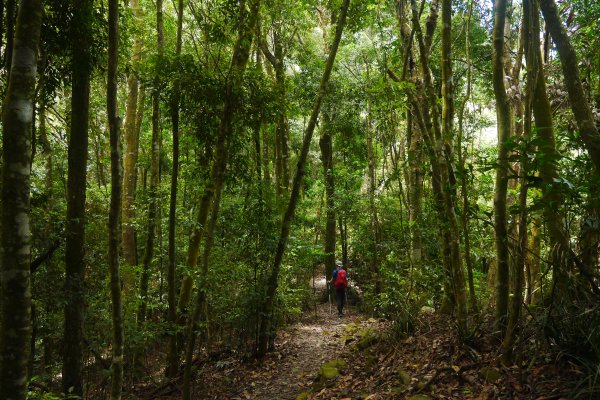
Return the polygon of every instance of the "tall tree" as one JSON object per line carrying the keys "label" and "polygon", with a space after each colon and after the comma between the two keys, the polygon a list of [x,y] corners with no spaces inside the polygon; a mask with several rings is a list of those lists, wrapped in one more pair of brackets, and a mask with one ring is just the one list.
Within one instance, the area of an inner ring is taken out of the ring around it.
{"label": "tall tree", "polygon": [[[140,32],[134,32],[134,40],[132,60],[132,68],[127,77],[128,91],[124,132],[125,141],[123,194],[122,205],[122,226],[123,258],[126,265],[133,266],[138,264],[135,226],[133,221],[135,214],[134,202],[135,198],[140,126],[138,122],[138,114],[143,115],[143,107],[140,101],[140,85],[136,70],[142,57],[142,50],[143,44]],[[138,0],[130,0],[129,6],[132,11],[136,27],[140,29],[142,13]],[[124,277],[125,287],[131,286],[133,278]]]}
{"label": "tall tree", "polygon": [[539,8],[537,0],[524,0],[523,5],[528,28],[526,38],[526,55],[528,74],[531,74],[532,84],[531,107],[535,121],[535,134],[538,139],[538,161],[539,175],[543,183],[542,190],[544,209],[544,218],[552,250],[553,276],[556,288],[561,290],[565,289],[568,282],[569,266],[570,262],[565,263],[560,254],[568,251],[569,245],[566,240],[565,223],[565,216],[561,209],[564,198],[558,182],[559,175],[557,165],[557,161],[560,156],[557,151],[553,125],[552,111],[546,88],[546,78],[541,51],[540,35]]}
{"label": "tall tree", "polygon": [[3,104],[2,117],[2,152],[1,227],[0,279],[1,283],[0,358],[0,392],[5,399],[16,400],[25,400],[27,396],[28,377],[27,373],[30,348],[31,326],[31,297],[30,266],[31,248],[29,219],[30,203],[31,139],[38,52],[42,19],[43,2],[39,0],[21,0],[20,12],[17,20],[11,68],[11,77]]}
{"label": "tall tree", "polygon": [[374,145],[374,132],[372,112],[372,99],[369,98],[367,107],[366,128],[366,137],[367,151],[368,169],[369,185],[368,189],[369,203],[369,210],[372,246],[372,256],[370,270],[374,277],[375,281],[375,292],[380,293],[382,288],[381,285],[379,259],[379,247],[381,243],[380,226],[376,201],[376,157]]}
{"label": "tall tree", "polygon": [[73,0],[74,15],[71,24],[72,46],[72,67],[71,125],[68,152],[67,207],[65,256],[66,275],[65,288],[66,297],[65,308],[64,335],[63,386],[64,393],[71,393],[76,396],[83,397],[82,369],[83,365],[83,336],[85,293],[85,221],[86,186],[88,149],[88,131],[91,64],[90,50],[92,38],[91,20],[93,16],[93,0]]}
{"label": "tall tree", "polygon": [[336,217],[334,195],[335,197],[335,185],[333,163],[333,147],[331,131],[331,115],[327,112],[323,112],[323,122],[319,144],[321,152],[321,158],[323,169],[325,188],[326,220],[324,242],[325,264],[326,276],[330,276],[335,267],[336,233]]}
{"label": "tall tree", "polygon": [[[417,81],[417,85],[422,93],[423,99],[413,104],[413,108],[416,112],[416,118],[422,132],[429,156],[432,172],[432,185],[440,220],[440,227],[444,249],[444,263],[446,279],[445,290],[448,301],[453,307],[456,313],[459,337],[465,339],[469,336],[467,316],[467,306],[466,285],[462,263],[462,256],[460,246],[460,237],[454,201],[454,191],[455,181],[452,164],[452,149],[449,143],[451,133],[446,131],[451,123],[442,119],[441,124],[430,64],[429,50],[431,31],[424,37],[419,22],[419,14],[415,0],[411,0],[413,29],[415,30],[419,49],[419,58],[423,83]],[[448,24],[449,13],[449,7],[443,3],[442,11],[444,24]],[[454,96],[450,92],[446,92],[445,96]],[[450,101],[446,98],[446,109]],[[427,24],[425,30],[431,30]],[[443,41],[449,39],[442,36]]]}
{"label": "tall tree", "polygon": [[112,346],[112,364],[111,368],[112,376],[110,395],[110,400],[120,400],[122,391],[123,379],[124,351],[124,331],[119,257],[120,237],[121,188],[122,184],[120,134],[122,122],[118,115],[117,90],[118,44],[119,40],[118,21],[118,0],[110,0],[108,4],[108,59],[107,82],[107,111],[111,150],[111,196],[109,218],[109,247],[108,252],[110,275],[110,285],[112,304],[113,339]]}
{"label": "tall tree", "polygon": [[496,306],[496,317],[498,326],[503,333],[506,327],[508,311],[509,289],[509,260],[507,214],[507,194],[509,165],[508,160],[508,141],[511,137],[512,121],[512,115],[504,80],[505,75],[504,64],[505,29],[507,0],[496,0],[494,8],[493,51],[492,65],[494,94],[496,99],[496,106],[498,141],[498,164],[496,174],[496,183],[494,201],[494,210],[495,236],[497,259]]}
{"label": "tall tree", "polygon": [[289,189],[289,157],[287,107],[286,81],[284,57],[283,34],[281,30],[282,21],[279,21],[274,24],[273,33],[273,54],[268,48],[266,42],[262,41],[261,48],[265,56],[272,66],[275,74],[275,88],[279,102],[279,106],[276,111],[275,148],[275,170],[276,192],[279,198],[285,199]]}
{"label": "tall tree", "polygon": [[[233,125],[233,118],[238,106],[235,96],[235,91],[243,84],[243,76],[249,57],[260,4],[260,0],[250,0],[248,4],[248,10],[246,10],[246,0],[240,0],[239,6],[240,10],[240,28],[234,48],[225,89],[225,100],[214,152],[215,159],[210,169],[210,175],[200,201],[195,227],[192,232],[188,248],[186,266],[191,273],[197,266],[200,244],[205,232],[204,228],[210,212],[215,194],[221,188],[224,183],[225,174]],[[191,301],[193,282],[191,274],[185,277],[182,281],[178,303],[179,321],[185,320],[185,315]]]}
{"label": "tall tree", "polygon": [[[157,81],[156,87],[152,96],[152,105],[153,109],[152,118],[152,130],[150,179],[148,215],[148,220],[146,241],[140,285],[140,301],[137,318],[138,326],[140,329],[145,321],[148,301],[148,286],[149,282],[150,268],[153,258],[158,206],[158,194],[159,184],[161,141],[160,106],[160,92],[158,88],[159,72],[157,69],[154,79]],[[164,50],[164,29],[163,6],[163,0],[156,0],[156,9],[157,48],[159,59],[162,58]]]}
{"label": "tall tree", "polygon": [[[176,321],[177,316],[175,271],[176,261],[176,238],[175,234],[176,222],[177,197],[179,166],[179,111],[181,98],[180,85],[176,81],[176,85],[171,103],[171,116],[173,136],[173,143],[172,147],[173,161],[170,194],[168,245],[168,319],[174,330]],[[175,333],[170,332],[166,375],[173,378],[177,374],[178,364],[176,337]],[[180,56],[182,47],[182,35],[184,4],[184,0],[178,0],[178,5],[177,9],[178,15],[177,23],[176,56]]]}
{"label": "tall tree", "polygon": [[[242,0],[239,5],[239,26],[238,35],[233,52],[226,86],[215,159],[211,169],[211,174],[203,196],[201,206],[205,204],[212,205],[212,215],[211,220],[205,232],[205,246],[203,258],[203,268],[200,275],[200,283],[197,294],[195,308],[187,324],[188,340],[186,352],[186,361],[184,377],[184,399],[189,400],[191,396],[190,382],[191,378],[191,370],[195,339],[195,325],[202,309],[206,298],[208,265],[221,198],[222,190],[224,186],[229,146],[231,140],[233,120],[239,105],[236,100],[236,93],[243,84],[244,73],[249,59],[252,44],[255,33],[260,7],[260,0],[250,0],[246,10],[246,1]],[[204,224],[208,218],[204,215]]]}
{"label": "tall tree", "polygon": [[262,357],[266,354],[275,296],[278,285],[279,273],[291,227],[291,223],[294,216],[304,175],[304,168],[320,109],[327,87],[345,24],[350,0],[343,0],[337,21],[335,35],[320,83],[319,90],[316,96],[309,121],[306,128],[293,182],[288,205],[282,220],[281,231],[276,250],[273,266],[268,279],[266,296],[262,311],[262,317],[260,325],[260,332],[258,350],[258,356]]}
{"label": "tall tree", "polygon": [[461,218],[463,236],[465,260],[467,268],[469,291],[470,307],[471,311],[477,311],[477,302],[474,283],[473,272],[473,264],[471,250],[469,219],[469,207],[470,209],[469,195],[467,189],[467,172],[465,166],[467,152],[463,150],[462,142],[464,135],[464,116],[467,104],[470,98],[472,89],[472,68],[470,56],[470,31],[473,8],[473,1],[469,1],[465,39],[465,53],[467,66],[466,89],[465,96],[459,107],[458,124],[458,143],[457,147],[459,163],[459,167],[461,172],[460,176],[461,194],[463,202],[463,208]]}

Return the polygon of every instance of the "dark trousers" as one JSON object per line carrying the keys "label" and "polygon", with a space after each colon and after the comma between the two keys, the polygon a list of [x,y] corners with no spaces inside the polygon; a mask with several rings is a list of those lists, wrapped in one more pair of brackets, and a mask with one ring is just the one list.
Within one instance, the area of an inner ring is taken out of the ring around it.
{"label": "dark trousers", "polygon": [[340,314],[341,314],[346,302],[346,288],[344,287],[337,287],[335,288],[336,294],[336,302],[339,315]]}

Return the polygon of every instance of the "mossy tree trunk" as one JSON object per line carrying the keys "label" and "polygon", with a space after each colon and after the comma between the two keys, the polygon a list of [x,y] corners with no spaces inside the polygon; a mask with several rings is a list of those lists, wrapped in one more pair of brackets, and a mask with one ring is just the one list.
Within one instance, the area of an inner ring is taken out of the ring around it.
{"label": "mossy tree trunk", "polygon": [[16,28],[11,68],[11,78],[5,96],[2,113],[2,156],[1,223],[1,248],[0,279],[1,283],[0,358],[0,392],[4,398],[14,400],[23,400],[27,399],[28,370],[31,330],[31,289],[30,276],[31,238],[29,222],[30,201],[31,143],[34,98],[43,4],[42,0],[22,0]]}
{"label": "mossy tree trunk", "polygon": [[120,132],[122,123],[118,115],[117,93],[118,43],[119,39],[118,24],[118,0],[110,0],[108,4],[108,59],[107,82],[107,111],[111,151],[111,195],[109,217],[109,246],[108,253],[110,276],[110,286],[112,305],[112,323],[113,332],[110,400],[121,400],[123,381],[124,349],[124,325],[123,321],[121,283],[119,259],[120,237],[120,225],[122,176],[121,155]]}
{"label": "mossy tree trunk", "polygon": [[334,195],[335,197],[335,185],[333,163],[333,146],[331,132],[331,124],[330,115],[323,113],[323,122],[319,144],[321,152],[321,158],[323,169],[323,174],[325,185],[325,195],[326,217],[324,243],[325,263],[326,278],[329,279],[335,267],[336,231],[336,217]]}
{"label": "mossy tree trunk", "polygon": [[[150,270],[154,252],[154,244],[158,210],[159,192],[160,154],[161,150],[160,97],[159,89],[155,89],[152,98],[153,113],[152,114],[152,129],[150,177],[148,219],[147,232],[139,294],[140,301],[137,316],[138,329],[141,329],[146,318],[148,299],[148,289]],[[156,0],[156,9],[157,47],[159,58],[163,56],[164,44],[163,1],[164,0]],[[160,71],[155,71],[155,80],[159,80]]]}
{"label": "mossy tree trunk", "polygon": [[465,166],[467,154],[466,145],[464,152],[462,141],[466,139],[464,129],[464,116],[466,107],[471,95],[472,85],[472,68],[470,56],[470,29],[473,7],[473,1],[469,1],[469,5],[466,25],[465,46],[465,54],[467,66],[467,81],[466,94],[459,108],[458,123],[457,147],[459,168],[461,172],[460,177],[461,196],[463,203],[461,218],[465,260],[467,268],[467,273],[469,292],[469,307],[472,312],[476,312],[478,308],[474,285],[473,268],[473,263],[471,249],[469,219],[469,213],[470,205],[468,191],[468,173]]}
{"label": "mossy tree trunk", "polygon": [[[132,62],[132,70],[127,77],[128,91],[124,131],[125,145],[123,181],[122,224],[123,262],[130,267],[138,265],[136,234],[134,221],[135,215],[135,209],[134,205],[135,199],[138,154],[139,150],[139,138],[141,121],[138,121],[138,115],[143,115],[143,104],[139,101],[141,100],[139,80],[137,76],[137,68],[141,60],[143,44],[140,35],[136,33],[134,40]],[[139,0],[130,0],[129,5],[136,22],[139,26],[141,15]],[[127,291],[134,285],[132,277],[123,276],[124,285]]]}
{"label": "mossy tree trunk", "polygon": [[[459,336],[464,339],[469,336],[467,316],[467,306],[466,283],[463,269],[459,230],[454,201],[454,183],[451,148],[450,144],[452,137],[452,124],[448,119],[448,112],[454,109],[450,98],[444,100],[445,105],[442,111],[446,113],[446,119],[442,118],[441,123],[430,65],[429,54],[430,28],[426,24],[427,36],[423,35],[419,22],[419,13],[415,0],[411,0],[413,30],[415,30],[419,49],[419,58],[423,83],[417,82],[417,93],[422,93],[423,100],[413,102],[413,108],[418,114],[417,119],[423,133],[432,169],[432,185],[436,201],[436,205],[440,218],[440,228],[444,245],[444,257],[446,281],[445,286],[445,294],[449,299],[456,313]],[[442,18],[447,29],[451,29],[451,24],[447,21],[451,18],[449,5],[442,3]],[[445,96],[453,97],[453,90],[446,89]],[[443,62],[442,69],[452,69]],[[445,86],[452,83],[448,81]]]}
{"label": "mossy tree trunk", "polygon": [[590,106],[583,88],[579,73],[579,66],[575,50],[571,44],[567,31],[562,25],[556,4],[554,0],[540,0],[539,4],[547,27],[556,45],[559,54],[562,67],[565,85],[566,85],[572,110],[580,132],[582,140],[596,168],[596,172],[600,174],[600,134],[594,120]]}
{"label": "mossy tree trunk", "polygon": [[[177,82],[171,103],[171,115],[173,138],[172,150],[173,156],[173,161],[170,192],[170,197],[168,242],[168,321],[171,325],[173,331],[176,327],[177,310],[176,305],[176,279],[175,275],[176,259],[176,238],[175,234],[176,222],[177,194],[179,167],[179,110],[181,98],[180,87]],[[170,332],[169,338],[166,374],[169,378],[176,376],[178,368],[178,360],[177,353],[176,336],[175,332]],[[184,0],[178,0],[178,13],[176,47],[176,56],[181,56],[182,40],[182,33],[184,4]]]}
{"label": "mossy tree trunk", "polygon": [[496,175],[494,202],[494,218],[497,267],[496,290],[496,321],[498,329],[504,334],[508,315],[509,287],[509,254],[507,208],[507,198],[509,163],[508,158],[508,141],[512,134],[512,116],[504,80],[505,73],[504,60],[506,14],[507,4],[506,0],[496,0],[494,8],[493,51],[492,61],[493,85],[496,102],[497,130],[498,134],[498,163]]}
{"label": "mossy tree trunk", "polygon": [[71,28],[73,41],[71,115],[71,125],[68,149],[67,208],[65,258],[65,292],[66,296],[64,330],[63,391],[78,396],[83,396],[83,335],[85,292],[85,267],[86,263],[84,258],[86,185],[88,152],[88,131],[91,63],[90,58],[91,31],[90,27],[93,14],[93,0],[73,0],[74,13]]}

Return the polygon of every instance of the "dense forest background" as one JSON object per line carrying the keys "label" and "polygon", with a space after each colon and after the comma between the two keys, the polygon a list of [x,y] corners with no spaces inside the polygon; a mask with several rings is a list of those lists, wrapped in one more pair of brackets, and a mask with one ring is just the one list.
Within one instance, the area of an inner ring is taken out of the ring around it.
{"label": "dense forest background", "polygon": [[1,0],[0,7],[2,115],[0,397],[7,399],[81,397],[118,399],[151,374],[172,378],[183,375],[183,397],[190,398],[193,362],[199,354],[228,349],[243,357],[263,359],[273,347],[279,330],[316,306],[311,280],[333,270],[336,259],[344,262],[364,313],[389,320],[398,339],[413,333],[423,306],[454,317],[452,331],[465,345],[475,345],[483,335],[492,335],[500,364],[520,363],[541,347],[583,367],[578,387],[584,395],[597,396],[600,352],[600,52],[600,3],[592,0],[421,0],[103,0]]}

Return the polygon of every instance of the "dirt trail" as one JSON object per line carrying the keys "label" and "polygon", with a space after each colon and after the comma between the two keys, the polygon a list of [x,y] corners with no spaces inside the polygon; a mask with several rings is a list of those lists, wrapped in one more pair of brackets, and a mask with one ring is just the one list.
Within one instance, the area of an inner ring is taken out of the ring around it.
{"label": "dirt trail", "polygon": [[[309,390],[319,372],[320,367],[326,362],[342,357],[344,350],[344,344],[341,338],[347,325],[364,318],[354,307],[345,308],[343,317],[338,317],[334,299],[332,299],[333,304],[331,309],[329,303],[318,304],[316,310],[306,312],[302,321],[290,326],[279,332],[276,341],[276,351],[270,354],[261,364],[239,365],[229,371],[230,382],[228,394],[221,392],[219,396],[197,397],[195,398],[215,398],[236,400],[241,399],[281,400],[294,399],[301,393]],[[325,278],[321,277],[315,284],[317,295],[325,289]]]}

